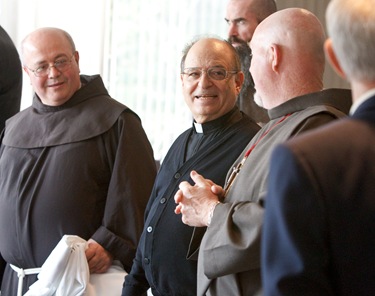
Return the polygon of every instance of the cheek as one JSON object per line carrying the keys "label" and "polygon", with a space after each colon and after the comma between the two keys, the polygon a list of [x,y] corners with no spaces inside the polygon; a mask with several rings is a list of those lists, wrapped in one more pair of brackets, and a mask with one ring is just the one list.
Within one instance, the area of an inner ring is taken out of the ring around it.
{"label": "cheek", "polygon": [[266,71],[265,71],[267,66],[262,58],[258,58],[255,56],[253,56],[253,58],[251,62],[250,68],[249,70],[253,79],[255,84],[261,80],[265,78]]}
{"label": "cheek", "polygon": [[40,91],[38,92],[44,91],[44,87],[45,79],[38,79],[34,78],[30,80],[31,84],[34,89],[35,93],[36,92]]}
{"label": "cheek", "polygon": [[240,31],[239,29],[239,34],[242,38],[244,40],[247,42],[250,42],[252,38],[253,33],[255,29],[250,23],[249,25],[245,26],[242,27]]}
{"label": "cheek", "polygon": [[256,71],[255,73],[256,65],[256,61],[253,59],[252,58],[251,64],[249,70],[252,77],[254,81],[255,84],[256,76]]}
{"label": "cheek", "polygon": [[193,101],[193,97],[192,92],[193,94],[193,88],[190,86],[188,86],[185,84],[182,89],[182,94],[184,98],[185,103],[189,106],[191,105]]}
{"label": "cheek", "polygon": [[235,83],[225,87],[225,89],[222,89],[222,93],[225,94],[222,98],[221,106],[229,106],[234,105],[237,99],[237,94],[238,96],[239,90],[237,93],[237,87]]}
{"label": "cheek", "polygon": [[183,81],[182,84],[182,91],[184,95],[187,94],[187,95],[191,94],[194,90],[196,86],[194,84],[188,83],[187,83]]}

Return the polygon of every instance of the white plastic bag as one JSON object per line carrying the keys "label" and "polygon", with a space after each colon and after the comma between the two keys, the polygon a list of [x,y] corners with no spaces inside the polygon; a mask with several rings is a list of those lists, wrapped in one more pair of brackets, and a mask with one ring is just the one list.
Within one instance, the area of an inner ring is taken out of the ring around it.
{"label": "white plastic bag", "polygon": [[87,242],[83,239],[74,235],[64,235],[63,237],[51,253],[41,268],[37,281],[29,287],[29,291],[23,296],[113,296],[121,295],[122,287],[126,273],[120,262],[114,260],[113,264],[105,274],[90,274],[85,252],[87,248]]}
{"label": "white plastic bag", "polygon": [[78,236],[68,235],[64,235],[58,244],[51,253],[44,263],[38,276],[38,280],[32,285],[29,287],[29,291],[24,296],[76,296],[84,294],[90,276],[85,251],[87,248],[87,242]]}

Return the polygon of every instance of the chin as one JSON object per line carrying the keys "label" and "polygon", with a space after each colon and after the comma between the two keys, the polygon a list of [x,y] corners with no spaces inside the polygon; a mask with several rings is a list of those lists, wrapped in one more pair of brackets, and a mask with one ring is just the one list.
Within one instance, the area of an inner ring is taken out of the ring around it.
{"label": "chin", "polygon": [[260,95],[256,92],[254,94],[254,100],[256,104],[260,107],[264,108],[263,100],[262,99]]}

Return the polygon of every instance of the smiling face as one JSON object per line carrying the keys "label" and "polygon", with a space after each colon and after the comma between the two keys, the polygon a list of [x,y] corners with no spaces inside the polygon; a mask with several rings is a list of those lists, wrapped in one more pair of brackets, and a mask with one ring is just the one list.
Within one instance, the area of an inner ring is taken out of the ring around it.
{"label": "smiling face", "polygon": [[202,39],[193,45],[189,51],[186,57],[184,68],[200,68],[204,70],[199,78],[194,81],[190,81],[186,75],[182,74],[181,77],[183,93],[186,102],[193,115],[196,122],[203,123],[217,119],[230,111],[235,105],[236,99],[243,82],[243,73],[229,74],[227,78],[223,80],[214,80],[208,76],[206,70],[213,67],[218,67],[226,69],[228,71],[241,69],[235,69],[234,56],[229,47],[230,45],[222,41],[214,39]]}
{"label": "smiling face", "polygon": [[[43,104],[53,106],[58,106],[63,104],[70,99],[73,95],[80,87],[79,67],[78,65],[79,55],[74,49],[64,33],[60,30],[49,28],[44,28],[31,33],[23,43],[22,49],[23,57],[24,69],[27,73],[29,77],[34,90],[41,100]],[[50,67],[49,72],[47,76],[43,77],[36,77],[32,71],[30,71],[45,66]],[[68,67],[63,72],[51,66],[63,60],[71,61]]]}

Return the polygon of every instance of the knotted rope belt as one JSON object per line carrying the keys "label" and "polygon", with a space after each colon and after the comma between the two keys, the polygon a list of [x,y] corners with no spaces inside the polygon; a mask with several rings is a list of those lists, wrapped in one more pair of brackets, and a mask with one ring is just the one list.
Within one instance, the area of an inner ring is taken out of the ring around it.
{"label": "knotted rope belt", "polygon": [[18,277],[18,283],[17,296],[22,296],[23,283],[23,279],[24,279],[26,275],[39,274],[41,270],[41,268],[33,268],[25,269],[19,268],[11,264],[10,263],[10,267],[17,273]]}

